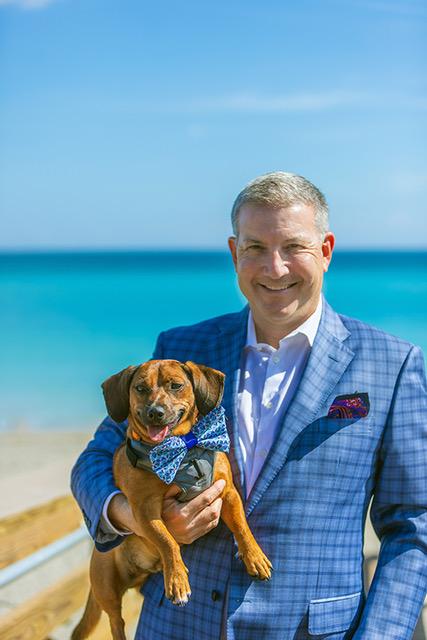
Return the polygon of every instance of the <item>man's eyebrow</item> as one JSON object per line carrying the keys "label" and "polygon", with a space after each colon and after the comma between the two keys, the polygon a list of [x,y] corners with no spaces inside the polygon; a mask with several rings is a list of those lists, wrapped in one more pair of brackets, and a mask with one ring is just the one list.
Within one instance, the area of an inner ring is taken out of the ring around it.
{"label": "man's eyebrow", "polygon": [[[285,239],[283,242],[284,245],[289,244],[291,244],[297,242],[306,241],[307,237],[303,234],[299,234]],[[242,244],[254,243],[260,245],[264,244],[262,240],[255,238],[250,237],[246,237],[241,239]]]}
{"label": "man's eyebrow", "polygon": [[300,234],[286,239],[286,244],[289,243],[293,243],[303,241],[304,241],[308,238],[303,234]]}
{"label": "man's eyebrow", "polygon": [[246,237],[247,238],[242,238],[242,243],[246,244],[249,243],[263,244],[262,241],[256,238]]}

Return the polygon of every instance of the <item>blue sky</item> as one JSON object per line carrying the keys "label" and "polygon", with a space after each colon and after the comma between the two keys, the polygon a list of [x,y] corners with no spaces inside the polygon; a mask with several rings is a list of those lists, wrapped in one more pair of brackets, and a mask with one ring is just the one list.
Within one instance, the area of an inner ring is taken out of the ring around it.
{"label": "blue sky", "polygon": [[427,193],[426,114],[427,6],[419,0],[356,0],[288,1],[218,0],[214,3],[163,1],[155,3],[120,0],[0,0],[0,202],[2,222],[0,248],[111,248],[198,247],[223,248],[230,232],[229,213],[233,199],[246,182],[259,174],[278,169],[304,174],[325,192],[331,207],[331,228],[336,232],[338,247],[427,247]]}

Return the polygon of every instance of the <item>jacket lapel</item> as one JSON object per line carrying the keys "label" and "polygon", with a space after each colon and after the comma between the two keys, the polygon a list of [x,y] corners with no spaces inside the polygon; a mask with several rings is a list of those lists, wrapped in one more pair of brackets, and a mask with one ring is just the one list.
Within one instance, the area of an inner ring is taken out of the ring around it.
{"label": "jacket lapel", "polygon": [[236,487],[242,496],[244,496],[244,470],[238,435],[237,410],[237,397],[240,374],[241,358],[242,351],[246,341],[247,327],[247,322],[249,307],[247,306],[239,313],[229,317],[230,319],[219,326],[220,336],[216,343],[216,367],[226,374],[226,379],[222,404],[225,409],[231,444],[229,456],[231,466]]}
{"label": "jacket lapel", "polygon": [[342,376],[354,356],[354,352],[344,344],[344,340],[348,337],[349,333],[342,323],[339,317],[323,299],[323,307],[322,316],[309,358],[299,385],[289,406],[276,439],[248,499],[247,506],[247,516],[252,511],[274,478],[285,463],[290,447],[299,433],[315,419],[322,406]]}

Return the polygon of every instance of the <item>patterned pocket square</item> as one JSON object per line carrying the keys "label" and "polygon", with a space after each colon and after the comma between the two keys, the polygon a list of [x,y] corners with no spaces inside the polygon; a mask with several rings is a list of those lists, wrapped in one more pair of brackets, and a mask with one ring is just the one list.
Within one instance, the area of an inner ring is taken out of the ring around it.
{"label": "patterned pocket square", "polygon": [[356,393],[354,394],[337,396],[330,407],[328,413],[328,418],[336,419],[341,418],[347,419],[356,418],[364,418],[369,414],[370,405],[368,393]]}

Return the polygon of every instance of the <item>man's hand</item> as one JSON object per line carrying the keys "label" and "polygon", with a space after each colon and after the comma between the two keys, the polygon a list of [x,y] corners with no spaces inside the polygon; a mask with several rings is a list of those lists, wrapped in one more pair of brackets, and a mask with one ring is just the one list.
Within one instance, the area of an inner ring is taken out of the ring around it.
{"label": "man's hand", "polygon": [[[176,486],[171,487],[165,495],[163,506],[162,517],[167,527],[177,542],[181,544],[189,544],[207,533],[218,525],[222,506],[222,500],[220,496],[225,486],[225,480],[218,480],[214,484],[192,500],[182,503],[177,501],[175,497],[181,490]],[[108,507],[108,516],[113,526],[122,531],[129,530],[140,536],[144,535],[134,517],[126,497],[121,493],[113,497]]]}
{"label": "man's hand", "polygon": [[162,517],[167,527],[177,542],[181,544],[189,544],[207,533],[218,525],[222,506],[222,500],[220,496],[225,486],[225,481],[221,479],[216,481],[213,485],[191,500],[183,503],[177,501],[175,497],[181,490],[177,487],[171,487],[165,495],[163,506]]}

